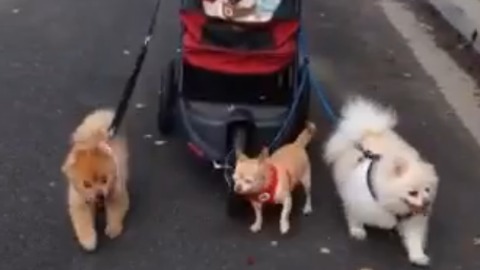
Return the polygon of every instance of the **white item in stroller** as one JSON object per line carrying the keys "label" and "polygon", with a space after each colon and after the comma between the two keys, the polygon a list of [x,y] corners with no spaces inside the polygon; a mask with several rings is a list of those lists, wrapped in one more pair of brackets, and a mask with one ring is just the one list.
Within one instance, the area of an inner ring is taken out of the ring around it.
{"label": "white item in stroller", "polygon": [[202,0],[204,12],[205,12],[207,16],[220,18],[226,20],[230,20],[238,22],[267,22],[271,20],[274,13],[280,4],[282,0],[241,0],[237,2],[230,0]]}

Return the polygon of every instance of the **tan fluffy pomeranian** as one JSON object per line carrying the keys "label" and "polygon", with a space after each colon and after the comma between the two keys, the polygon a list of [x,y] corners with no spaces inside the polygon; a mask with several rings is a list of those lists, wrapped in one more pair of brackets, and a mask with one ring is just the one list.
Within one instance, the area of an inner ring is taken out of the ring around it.
{"label": "tan fluffy pomeranian", "polygon": [[255,216],[255,220],[249,229],[253,232],[257,232],[261,230],[263,221],[262,209],[264,204],[282,204],[282,208],[280,220],[280,232],[285,235],[290,229],[289,217],[292,207],[292,191],[299,185],[303,186],[305,193],[306,199],[303,211],[306,215],[312,213],[311,196],[311,171],[309,158],[305,148],[311,140],[316,129],[314,123],[307,123],[307,126],[301,133],[294,142],[281,147],[270,156],[267,148],[264,148],[259,156],[255,158],[249,158],[243,153],[237,153],[237,160],[233,176],[234,182],[234,191],[238,194],[246,197],[250,202],[254,210]]}
{"label": "tan fluffy pomeranian", "polygon": [[362,240],[366,238],[367,234],[364,226],[372,226],[384,229],[396,229],[402,238],[411,263],[418,265],[428,265],[430,260],[425,253],[429,218],[431,213],[432,205],[435,199],[439,180],[433,165],[422,159],[418,152],[394,131],[397,120],[395,112],[376,103],[363,98],[355,98],[346,103],[342,110],[342,114],[337,128],[327,142],[324,153],[326,162],[332,166],[334,178],[338,192],[343,202],[349,233],[355,239]]}
{"label": "tan fluffy pomeranian", "polygon": [[69,213],[76,236],[81,246],[88,251],[95,250],[97,245],[97,234],[95,228],[95,219],[97,211],[104,208],[106,215],[106,224],[105,233],[109,238],[114,238],[121,234],[123,227],[123,221],[129,207],[129,197],[127,189],[127,180],[128,174],[127,165],[128,151],[125,137],[117,135],[113,138],[109,138],[108,129],[114,117],[114,111],[104,109],[95,111],[87,116],[72,135],[71,140],[71,148],[62,167],[63,172],[68,180],[68,201]]}

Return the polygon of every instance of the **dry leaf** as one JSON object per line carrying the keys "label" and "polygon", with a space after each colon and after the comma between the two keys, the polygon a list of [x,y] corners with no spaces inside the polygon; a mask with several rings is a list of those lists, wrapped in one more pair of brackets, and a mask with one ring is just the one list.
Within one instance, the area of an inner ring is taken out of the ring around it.
{"label": "dry leaf", "polygon": [[329,248],[323,247],[320,249],[320,253],[325,254],[330,254],[331,252],[331,250]]}
{"label": "dry leaf", "polygon": [[161,140],[157,140],[153,143],[157,146],[160,146],[165,144],[167,141]]}

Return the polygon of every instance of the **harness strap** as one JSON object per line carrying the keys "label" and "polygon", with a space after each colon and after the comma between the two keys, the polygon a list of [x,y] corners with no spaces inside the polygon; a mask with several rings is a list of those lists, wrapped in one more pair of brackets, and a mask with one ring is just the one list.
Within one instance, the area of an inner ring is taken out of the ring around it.
{"label": "harness strap", "polygon": [[[359,162],[363,161],[363,159],[367,159],[371,160],[371,161],[367,170],[366,181],[368,189],[372,197],[376,201],[378,201],[378,197],[373,183],[373,171],[375,166],[380,159],[382,155],[372,152],[371,150],[365,149],[361,144],[355,144],[355,148],[360,151],[363,155],[360,159]],[[398,223],[402,222],[411,218],[416,215],[411,211],[404,214],[396,214],[395,217]],[[428,213],[424,213],[425,216]]]}
{"label": "harness strap", "polygon": [[257,193],[259,194],[252,195],[251,199],[255,200],[262,203],[268,203],[273,204],[275,201],[275,195],[276,189],[278,185],[279,180],[278,177],[278,171],[276,167],[272,164],[267,164],[269,172],[269,176],[267,179],[268,183],[261,192]]}
{"label": "harness strap", "polygon": [[378,198],[373,182],[373,175],[374,168],[376,164],[380,159],[381,155],[374,153],[370,150],[366,149],[361,145],[356,143],[356,147],[362,154],[363,155],[359,161],[363,161],[363,159],[367,159],[371,160],[371,161],[367,169],[367,171],[366,180],[368,189],[373,199],[377,202]]}

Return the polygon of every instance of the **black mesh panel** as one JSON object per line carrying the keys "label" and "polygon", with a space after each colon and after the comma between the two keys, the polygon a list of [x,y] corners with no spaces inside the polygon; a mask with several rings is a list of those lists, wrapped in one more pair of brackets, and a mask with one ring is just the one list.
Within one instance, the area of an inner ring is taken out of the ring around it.
{"label": "black mesh panel", "polygon": [[274,47],[274,41],[271,32],[267,29],[256,27],[246,27],[241,25],[228,23],[222,20],[214,19],[210,19],[204,26],[202,36],[203,40],[201,41],[207,44],[235,50],[256,50],[269,49]]}

